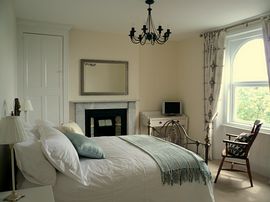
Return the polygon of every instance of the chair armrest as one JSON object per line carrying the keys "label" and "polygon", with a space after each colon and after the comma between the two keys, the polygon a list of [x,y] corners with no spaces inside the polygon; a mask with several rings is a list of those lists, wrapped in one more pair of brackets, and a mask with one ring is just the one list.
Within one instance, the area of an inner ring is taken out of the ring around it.
{"label": "chair armrest", "polygon": [[226,133],[226,136],[228,136],[229,140],[233,137],[234,138],[238,137],[239,135],[228,133]]}
{"label": "chair armrest", "polygon": [[226,136],[238,137],[239,135],[228,133],[226,133]]}
{"label": "chair armrest", "polygon": [[244,142],[239,142],[228,140],[223,140],[224,143],[228,144],[228,143],[232,144],[241,145],[248,145],[248,143]]}

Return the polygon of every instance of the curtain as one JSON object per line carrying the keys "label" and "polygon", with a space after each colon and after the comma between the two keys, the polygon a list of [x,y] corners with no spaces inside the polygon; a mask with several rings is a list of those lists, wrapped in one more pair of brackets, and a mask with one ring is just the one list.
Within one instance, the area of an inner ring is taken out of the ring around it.
{"label": "curtain", "polygon": [[268,18],[263,21],[263,33],[264,43],[266,59],[267,67],[268,76],[269,86],[270,88],[270,19]]}
{"label": "curtain", "polygon": [[[225,44],[225,31],[220,31],[210,32],[203,34],[204,40],[204,116],[206,135],[205,142],[212,145],[213,127],[213,122],[217,114],[217,105],[220,92],[222,76],[223,68],[223,64]],[[212,147],[210,147],[209,154],[209,158],[212,159]]]}

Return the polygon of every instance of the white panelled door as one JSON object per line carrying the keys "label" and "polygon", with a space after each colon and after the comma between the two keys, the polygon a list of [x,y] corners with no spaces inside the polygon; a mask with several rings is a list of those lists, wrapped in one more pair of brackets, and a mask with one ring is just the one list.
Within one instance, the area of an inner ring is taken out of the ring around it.
{"label": "white panelled door", "polygon": [[48,120],[56,124],[60,124],[64,120],[63,113],[64,108],[63,91],[63,36],[46,35],[40,34],[23,33],[23,94],[24,98],[29,98],[31,101],[34,109],[29,116],[29,120],[32,124],[36,119]]}

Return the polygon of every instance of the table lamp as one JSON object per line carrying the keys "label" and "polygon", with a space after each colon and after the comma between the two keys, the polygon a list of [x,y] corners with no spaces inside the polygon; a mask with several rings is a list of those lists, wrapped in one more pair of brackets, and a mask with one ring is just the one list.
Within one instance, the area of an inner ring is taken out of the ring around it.
{"label": "table lamp", "polygon": [[12,177],[12,190],[11,194],[4,199],[4,201],[16,201],[25,196],[15,191],[15,183],[14,162],[14,153],[13,148],[15,143],[21,142],[27,139],[27,135],[24,129],[23,124],[19,116],[7,116],[9,117],[5,117],[0,120],[0,145],[4,145],[8,144],[10,148],[11,156]]}
{"label": "table lamp", "polygon": [[28,115],[28,111],[29,112],[34,110],[32,105],[31,100],[27,99],[26,98],[24,105],[25,119],[25,120],[27,123],[29,119]]}

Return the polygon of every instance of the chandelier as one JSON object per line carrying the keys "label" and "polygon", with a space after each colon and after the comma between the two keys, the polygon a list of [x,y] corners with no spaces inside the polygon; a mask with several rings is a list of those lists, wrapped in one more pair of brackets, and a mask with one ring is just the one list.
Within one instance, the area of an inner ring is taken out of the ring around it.
{"label": "chandelier", "polygon": [[142,30],[141,34],[138,35],[140,36],[135,36],[135,33],[136,31],[134,27],[132,27],[129,35],[132,42],[136,44],[139,44],[144,45],[148,40],[153,46],[155,43],[162,44],[163,44],[168,40],[171,33],[170,29],[166,29],[168,30],[162,35],[163,28],[160,25],[156,30],[151,16],[151,10],[152,12],[151,6],[154,2],[154,0],[146,0],[145,3],[149,5],[148,12],[148,16],[146,22],[143,26],[141,30]]}

